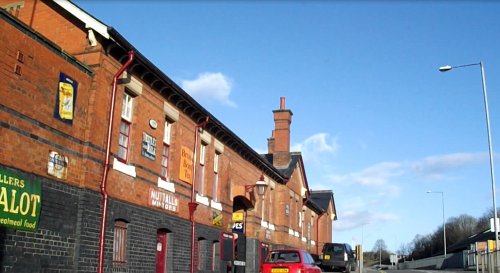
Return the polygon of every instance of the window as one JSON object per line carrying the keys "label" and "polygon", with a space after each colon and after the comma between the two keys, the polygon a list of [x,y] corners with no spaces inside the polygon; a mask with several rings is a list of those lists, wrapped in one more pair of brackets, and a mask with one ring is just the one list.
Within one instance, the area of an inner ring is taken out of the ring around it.
{"label": "window", "polygon": [[196,261],[197,269],[198,271],[205,270],[207,270],[206,269],[208,265],[208,257],[210,257],[209,248],[209,244],[208,240],[205,239],[200,237],[197,242],[197,257]]}
{"label": "window", "polygon": [[205,174],[205,170],[206,158],[205,160],[206,155],[206,151],[207,145],[204,143],[202,143],[200,147],[199,168],[199,179],[198,192],[200,195],[204,195],[205,192],[204,187]]}
{"label": "window", "polygon": [[219,155],[220,155],[217,151],[214,156],[214,172],[213,191],[213,200],[217,202],[219,201],[219,193],[218,195],[219,188],[218,190],[219,184],[219,174],[218,176],[219,168]]}
{"label": "window", "polygon": [[165,180],[168,180],[168,167],[169,149],[169,145],[168,145],[164,143],[163,145],[161,163],[161,178]]}
{"label": "window", "polygon": [[130,134],[130,123],[122,119],[121,121],[120,128],[119,142],[118,153],[118,159],[121,161],[126,163],[128,159],[129,146]]}
{"label": "window", "polygon": [[132,113],[133,97],[127,93],[125,93],[123,99],[122,111],[121,115],[122,119],[124,119],[130,122],[131,122],[132,118]]}
{"label": "window", "polygon": [[118,160],[127,163],[129,158],[130,138],[131,125],[132,117],[132,106],[133,98],[127,93],[125,93],[123,98],[121,118],[119,139],[118,156]]}
{"label": "window", "polygon": [[114,230],[113,253],[113,262],[120,263],[125,263],[126,261],[126,252],[127,224],[125,221],[121,220],[116,220],[115,223]]}
{"label": "window", "polygon": [[165,121],[164,137],[163,141],[163,145],[161,163],[161,178],[167,181],[168,177],[168,164],[170,147],[171,129],[172,125],[169,121]]}
{"label": "window", "polygon": [[220,244],[218,241],[214,241],[212,244],[212,263],[211,270],[216,272],[220,272],[220,262],[219,262],[221,257],[220,256]]}

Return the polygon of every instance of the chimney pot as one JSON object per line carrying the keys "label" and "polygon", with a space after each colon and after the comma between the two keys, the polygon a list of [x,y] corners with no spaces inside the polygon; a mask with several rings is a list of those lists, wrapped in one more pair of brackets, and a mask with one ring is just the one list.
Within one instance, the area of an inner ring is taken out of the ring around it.
{"label": "chimney pot", "polygon": [[284,110],[286,109],[285,104],[285,97],[281,97],[280,100],[280,110]]}

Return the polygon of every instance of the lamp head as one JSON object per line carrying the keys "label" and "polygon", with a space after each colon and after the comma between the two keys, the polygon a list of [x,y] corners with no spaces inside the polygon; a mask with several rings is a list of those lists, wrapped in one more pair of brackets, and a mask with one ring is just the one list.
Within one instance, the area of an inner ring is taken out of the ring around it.
{"label": "lamp head", "polygon": [[439,69],[440,72],[445,72],[451,70],[453,67],[449,65],[445,65],[447,66],[441,66]]}
{"label": "lamp head", "polygon": [[267,184],[264,180],[264,178],[262,174],[260,178],[256,183],[255,186],[257,190],[257,194],[260,196],[264,196],[266,190],[268,185]]}

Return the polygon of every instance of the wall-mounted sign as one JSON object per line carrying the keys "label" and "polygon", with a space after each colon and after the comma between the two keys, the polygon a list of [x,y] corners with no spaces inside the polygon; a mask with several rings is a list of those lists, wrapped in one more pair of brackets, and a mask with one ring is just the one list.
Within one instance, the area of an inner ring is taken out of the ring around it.
{"label": "wall-mounted sign", "polygon": [[67,177],[68,161],[68,157],[60,154],[52,150],[49,154],[47,170],[48,174],[60,179],[66,179]]}
{"label": "wall-mounted sign", "polygon": [[232,220],[235,221],[243,221],[244,219],[244,213],[242,212],[233,212],[232,216]]}
{"label": "wall-mounted sign", "polygon": [[219,258],[223,261],[232,261],[234,257],[234,238],[233,234],[223,233],[220,238],[221,238],[221,245],[220,243],[221,251],[221,258]]}
{"label": "wall-mounted sign", "polygon": [[159,208],[170,211],[177,212],[178,212],[179,200],[175,195],[167,192],[156,190],[158,189],[150,188],[149,191],[149,198],[148,202],[150,206]]}
{"label": "wall-mounted sign", "polygon": [[147,158],[151,160],[155,160],[156,158],[156,142],[157,144],[156,138],[155,138],[144,132],[143,133],[143,137],[141,154]]}
{"label": "wall-mounted sign", "polygon": [[232,229],[233,233],[237,233],[242,234],[244,233],[244,223],[242,222],[233,222]]}
{"label": "wall-mounted sign", "polygon": [[184,181],[191,184],[192,183],[193,175],[193,165],[194,163],[193,158],[193,154],[192,150],[184,146],[181,146],[181,154],[180,171],[179,176],[180,180]]}
{"label": "wall-mounted sign", "polygon": [[54,113],[54,117],[63,121],[68,124],[72,124],[74,117],[74,112],[76,101],[77,90],[78,86],[78,82],[61,72],[60,75],[58,85],[58,91],[56,95],[56,104]]}
{"label": "wall-mounted sign", "polygon": [[221,211],[213,210],[212,211],[212,222],[213,226],[222,227],[222,225],[223,215]]}
{"label": "wall-mounted sign", "polygon": [[24,179],[5,170],[0,169],[0,225],[19,230],[36,231],[38,226],[42,198],[41,197],[41,183],[38,181],[27,181]]}

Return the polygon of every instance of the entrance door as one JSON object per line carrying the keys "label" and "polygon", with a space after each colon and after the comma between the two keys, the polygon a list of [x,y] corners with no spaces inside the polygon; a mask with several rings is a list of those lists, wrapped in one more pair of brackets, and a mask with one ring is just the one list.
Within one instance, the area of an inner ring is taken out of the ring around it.
{"label": "entrance door", "polygon": [[156,273],[165,273],[166,271],[166,267],[167,247],[167,233],[163,231],[158,231],[157,233],[156,260]]}

